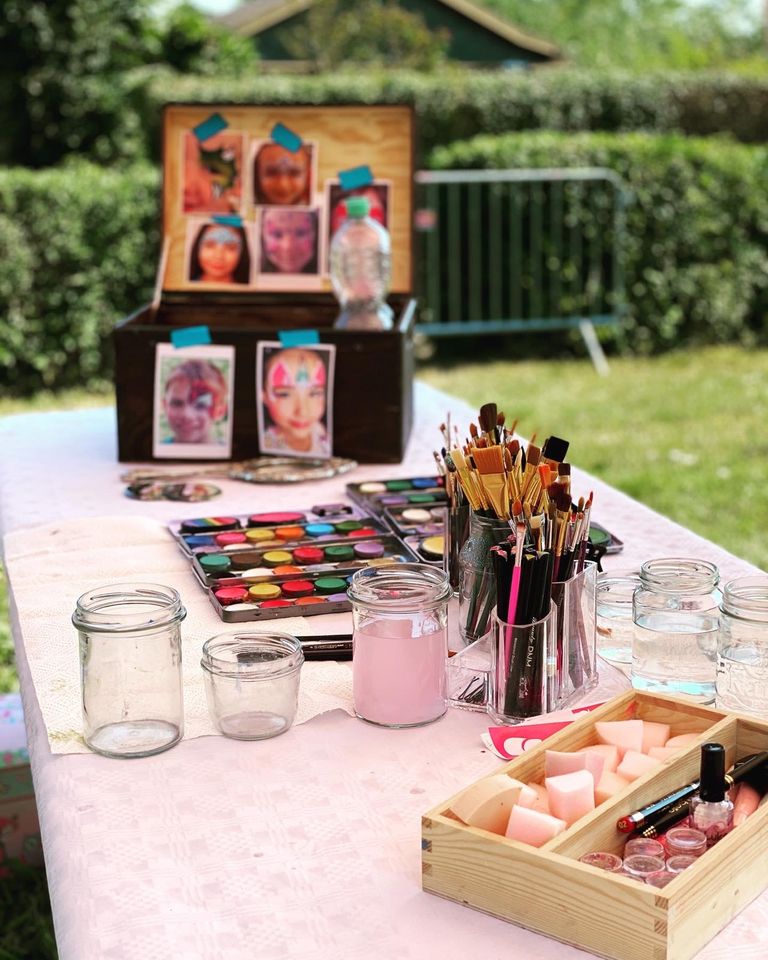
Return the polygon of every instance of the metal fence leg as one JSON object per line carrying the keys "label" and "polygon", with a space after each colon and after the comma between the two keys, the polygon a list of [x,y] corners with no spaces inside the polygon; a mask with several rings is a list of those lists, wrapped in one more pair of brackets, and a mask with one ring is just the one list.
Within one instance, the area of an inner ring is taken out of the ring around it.
{"label": "metal fence leg", "polygon": [[583,319],[579,321],[579,329],[597,374],[601,376],[608,376],[609,372],[609,367],[607,359],[596,334],[594,326],[590,320]]}

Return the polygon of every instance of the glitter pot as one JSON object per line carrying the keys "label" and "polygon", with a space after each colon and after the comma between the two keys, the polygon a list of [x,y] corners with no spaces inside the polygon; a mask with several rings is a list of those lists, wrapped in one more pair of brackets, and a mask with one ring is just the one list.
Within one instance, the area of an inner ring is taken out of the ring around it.
{"label": "glitter pot", "polygon": [[687,855],[677,855],[669,858],[666,863],[666,867],[667,871],[673,874],[679,873],[686,869],[697,861],[698,857]]}
{"label": "glitter pot", "polygon": [[661,870],[646,876],[644,882],[649,885],[659,888],[663,888],[675,879],[676,875],[665,870]]}
{"label": "glitter pot", "polygon": [[665,852],[664,847],[659,841],[649,838],[637,837],[627,841],[624,848],[624,856],[629,857],[634,855],[654,857],[665,859]]}
{"label": "glitter pot", "polygon": [[677,827],[668,831],[665,836],[667,852],[669,857],[684,855],[696,857],[700,856],[707,850],[707,839],[705,834],[695,828]]}
{"label": "glitter pot", "polygon": [[226,736],[238,739],[266,739],[285,732],[292,724],[297,710],[300,672],[304,659],[300,641],[289,634],[273,633],[252,633],[222,634],[212,637],[204,644],[201,662],[210,717],[217,729]]}
{"label": "glitter pot", "polygon": [[664,860],[660,857],[636,855],[625,858],[623,866],[624,872],[628,875],[636,878],[642,880],[647,876],[653,873],[664,870],[665,866]]}
{"label": "glitter pot", "polygon": [[621,858],[611,853],[598,851],[585,854],[579,858],[580,862],[611,872],[618,872],[622,870],[623,862]]}

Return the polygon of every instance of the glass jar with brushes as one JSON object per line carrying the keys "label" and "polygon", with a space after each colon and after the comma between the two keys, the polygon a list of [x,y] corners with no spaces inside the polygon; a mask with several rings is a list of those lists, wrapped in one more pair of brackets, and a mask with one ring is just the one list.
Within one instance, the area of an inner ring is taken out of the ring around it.
{"label": "glass jar with brushes", "polygon": [[492,616],[497,596],[490,549],[508,538],[511,532],[509,521],[494,516],[488,517],[472,510],[469,522],[469,535],[459,554],[459,633],[467,646],[491,632]]}
{"label": "glass jar with brushes", "polygon": [[725,584],[720,612],[720,622],[718,642],[716,686],[716,704],[719,709],[749,713],[768,719],[768,579],[765,575],[743,576]]}
{"label": "glass jar with brushes", "polygon": [[687,697],[705,705],[715,700],[716,657],[721,595],[718,589],[719,573],[716,566],[706,561],[683,558],[649,560],[641,566],[640,583],[633,596],[633,634],[631,680],[636,689]]}

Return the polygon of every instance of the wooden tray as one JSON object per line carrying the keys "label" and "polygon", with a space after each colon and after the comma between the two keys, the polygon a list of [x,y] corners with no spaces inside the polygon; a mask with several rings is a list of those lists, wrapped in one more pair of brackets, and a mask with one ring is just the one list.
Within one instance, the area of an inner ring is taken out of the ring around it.
{"label": "wooden tray", "polygon": [[634,718],[670,723],[672,734],[695,733],[700,737],[677,757],[666,761],[538,849],[461,823],[449,811],[458,794],[428,812],[422,820],[423,889],[614,960],[688,960],[768,884],[765,856],[768,852],[768,806],[762,807],[662,890],[578,862],[585,852],[600,850],[619,853],[627,837],[616,830],[616,820],[699,776],[700,744],[710,739],[724,744],[729,764],[746,755],[768,749],[768,724],[745,716],[723,713],[679,700],[630,691],[586,715],[533,750],[499,769],[522,782],[543,781],[545,750],[573,751],[596,741],[595,722]]}

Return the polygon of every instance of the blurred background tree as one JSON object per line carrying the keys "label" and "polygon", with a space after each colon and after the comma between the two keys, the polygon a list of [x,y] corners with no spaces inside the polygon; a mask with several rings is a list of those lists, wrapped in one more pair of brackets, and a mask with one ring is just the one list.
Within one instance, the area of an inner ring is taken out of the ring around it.
{"label": "blurred background tree", "polygon": [[430,31],[421,16],[403,9],[393,0],[359,0],[351,3],[347,0],[321,0],[312,7],[304,24],[295,27],[286,41],[287,50],[298,59],[310,62],[312,72],[319,73],[349,66],[358,69],[363,65],[370,67],[386,66],[425,71],[431,71],[444,62],[450,37],[446,30]]}

